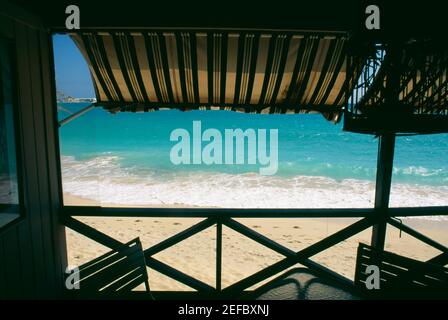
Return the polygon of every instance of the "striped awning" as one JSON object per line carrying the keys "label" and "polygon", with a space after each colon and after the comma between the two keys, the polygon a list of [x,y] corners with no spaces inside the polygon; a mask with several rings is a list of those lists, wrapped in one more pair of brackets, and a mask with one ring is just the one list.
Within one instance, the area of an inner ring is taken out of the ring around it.
{"label": "striped awning", "polygon": [[71,35],[87,61],[93,79],[98,104],[111,112],[128,111],[150,111],[165,108],[177,108],[182,110],[201,109],[220,109],[254,113],[290,113],[321,112],[328,120],[337,121],[352,89],[353,72],[361,68],[350,67],[351,77],[346,77],[348,40],[344,34],[328,34],[280,32],[234,32],[228,31],[208,32],[192,31],[97,32],[79,33]]}

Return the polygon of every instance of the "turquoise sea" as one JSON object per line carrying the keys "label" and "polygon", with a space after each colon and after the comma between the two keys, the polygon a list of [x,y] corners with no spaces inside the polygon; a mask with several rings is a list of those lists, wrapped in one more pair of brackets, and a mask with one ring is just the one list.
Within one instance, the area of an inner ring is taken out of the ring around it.
{"label": "turquoise sea", "polygon": [[[302,115],[269,115],[247,114],[225,111],[194,111],[184,112],[172,110],[143,113],[125,113],[111,114],[100,108],[96,108],[59,129],[62,161],[64,192],[98,201],[103,204],[156,205],[175,205],[231,207],[372,207],[378,140],[373,136],[344,132],[341,124],[334,125],[318,114]],[[169,140],[172,130],[182,128],[191,132],[193,121],[201,121],[202,129],[213,128],[223,133],[225,129],[278,129],[278,169],[275,175],[265,176],[259,174],[260,165],[241,164],[237,165],[174,165],[170,160],[170,150],[177,143]],[[393,206],[448,205],[448,135],[405,136],[397,138],[391,201]],[[87,105],[80,103],[61,103],[59,109],[59,120]]]}

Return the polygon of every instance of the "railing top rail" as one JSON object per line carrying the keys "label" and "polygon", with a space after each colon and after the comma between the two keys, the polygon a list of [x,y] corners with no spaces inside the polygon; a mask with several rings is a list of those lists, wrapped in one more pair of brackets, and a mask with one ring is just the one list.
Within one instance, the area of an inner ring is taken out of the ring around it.
{"label": "railing top rail", "polygon": [[360,218],[365,217],[374,213],[374,208],[329,209],[270,209],[248,208],[137,208],[86,206],[63,206],[62,213],[67,216],[85,216],[140,217],[178,217],[199,218],[218,217],[241,218],[323,218],[328,217],[351,218]]}
{"label": "railing top rail", "polygon": [[[232,218],[361,218],[366,217],[374,213],[376,209],[372,208],[330,208],[308,209],[290,209],[282,208],[278,209],[254,208],[143,208],[111,207],[89,206],[64,206],[61,213],[66,216],[76,216],[131,217],[168,217],[191,218],[225,217]],[[448,215],[448,206],[435,206],[431,207],[409,207],[391,208],[387,209],[390,216],[395,217]]]}

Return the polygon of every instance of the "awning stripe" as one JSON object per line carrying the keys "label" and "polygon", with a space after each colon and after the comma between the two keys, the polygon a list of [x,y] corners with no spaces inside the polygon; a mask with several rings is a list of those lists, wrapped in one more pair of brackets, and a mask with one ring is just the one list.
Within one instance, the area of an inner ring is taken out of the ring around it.
{"label": "awning stripe", "polygon": [[[290,35],[286,35],[282,37],[278,55],[277,60],[278,60],[277,69],[276,74],[277,72],[277,78],[273,90],[272,96],[270,100],[269,104],[282,104],[282,101],[277,101],[280,89],[283,79],[290,45],[291,37]],[[283,110],[282,113],[286,111],[287,110]]]}
{"label": "awning stripe", "polygon": [[[215,53],[213,49],[214,49],[215,43],[213,35],[211,33],[207,33],[207,70],[215,70],[214,63]],[[209,105],[214,103],[213,99],[215,95],[213,89],[214,88],[213,83],[213,78],[214,72],[207,72],[208,101]],[[216,57],[217,61],[218,57]]]}
{"label": "awning stripe", "polygon": [[[115,75],[110,64],[111,62],[117,64],[115,53],[113,52],[113,48],[108,47],[108,51],[107,52],[103,40],[103,36],[97,36],[93,37],[96,48],[98,53],[97,57],[101,64],[104,71],[105,76],[111,86],[112,92],[114,97],[120,101],[125,101],[117,81],[116,75],[118,75],[118,71]],[[126,86],[122,86],[122,90],[128,90]]]}
{"label": "awning stripe", "polygon": [[148,57],[147,52],[147,48],[145,44],[145,37],[141,34],[132,34],[132,41],[129,43],[133,43],[133,45],[130,49],[131,53],[135,55],[136,63],[139,67],[139,71],[136,71],[137,75],[140,75],[141,81],[142,81],[141,88],[142,93],[146,94],[146,97],[149,103],[157,100],[157,96],[156,91],[151,72],[152,71],[149,65]]}
{"label": "awning stripe", "polygon": [[[345,59],[341,56],[340,55],[337,59],[337,63],[335,64],[333,69],[330,71],[331,78],[328,83],[327,82],[324,86],[326,89],[321,99],[322,103],[322,104],[326,104],[328,98],[335,84],[338,77],[342,73],[346,74],[345,73],[346,71],[344,66],[346,63]],[[339,43],[339,48],[338,52],[343,52],[345,46],[344,43]],[[335,71],[339,70],[339,72]]]}
{"label": "awning stripe", "polygon": [[[78,39],[78,35],[72,36],[83,54],[88,63],[90,71],[96,81],[98,91],[96,93],[98,102],[99,101],[107,100],[112,101],[114,100],[102,72],[101,66],[94,56],[98,52],[92,48],[93,41],[88,41],[87,36],[79,37]],[[101,94],[104,92],[105,96]],[[101,88],[102,90],[98,89]]]}
{"label": "awning stripe", "polygon": [[167,54],[167,63],[169,75],[169,81],[171,85],[171,88],[173,96],[173,101],[177,102],[184,101],[188,102],[187,97],[183,96],[181,88],[183,83],[185,84],[184,79],[181,80],[180,75],[180,71],[179,62],[180,60],[177,53],[177,47],[175,39],[175,34],[171,33],[165,34],[165,42]]}
{"label": "awning stripe", "polygon": [[237,58],[238,44],[239,40],[238,35],[234,34],[228,34],[227,66],[226,73],[225,99],[225,104],[232,105],[233,103],[234,96],[236,84],[236,71],[237,67],[236,64]]}
{"label": "awning stripe", "polygon": [[117,95],[116,91],[116,88],[114,87],[109,74],[108,74],[101,55],[97,41],[96,36],[91,36],[92,49],[99,67],[99,69],[104,80],[107,86],[107,88],[110,94],[114,100],[118,100],[121,98]]}
{"label": "awning stripe", "polygon": [[253,104],[255,103],[251,101],[254,83],[254,81],[258,57],[258,49],[259,45],[260,35],[254,35],[252,38],[252,45],[250,59],[250,67],[248,67],[248,74],[247,78],[248,78],[246,93],[246,96],[244,104]]}
{"label": "awning stripe", "polygon": [[180,83],[183,101],[192,102],[190,96],[187,91],[187,84],[189,88],[191,84],[188,74],[189,71],[188,66],[188,60],[187,62],[188,57],[185,57],[184,52],[186,52],[185,47],[184,34],[177,33],[175,36],[177,51],[178,62]]}
{"label": "awning stripe", "polygon": [[222,34],[222,39],[221,58],[220,81],[220,96],[219,101],[220,105],[225,103],[226,91],[226,76],[227,64],[228,40],[228,36],[227,32]]}
{"label": "awning stripe", "polygon": [[277,47],[277,35],[273,35],[273,37],[266,37],[260,41],[264,42],[269,42],[267,54],[266,61],[263,61],[263,66],[265,70],[264,75],[264,80],[262,86],[258,103],[259,107],[265,103],[269,84],[271,83],[272,75],[273,64],[274,60],[275,50]]}
{"label": "awning stripe", "polygon": [[299,82],[296,87],[296,92],[293,96],[293,104],[297,105],[303,102],[305,96],[309,95],[309,91],[306,90],[309,85],[309,81],[311,76],[311,73],[318,50],[320,42],[317,37],[312,37],[310,41],[313,43],[308,47],[305,53],[305,55],[302,59],[302,63],[304,67],[301,73],[301,77],[299,78]]}
{"label": "awning stripe", "polygon": [[189,37],[190,41],[189,46],[189,51],[191,62],[191,72],[192,78],[194,99],[194,103],[198,105],[200,102],[199,94],[198,73],[195,71],[198,70],[198,63],[197,48],[196,35],[193,33],[189,33]]}
{"label": "awning stripe", "polygon": [[[168,62],[168,58],[169,52],[167,51],[167,47],[166,42],[169,34],[159,33],[157,38],[155,39],[159,46],[157,54],[159,61],[162,66],[163,76],[165,81],[165,85],[167,98],[167,102],[172,102],[176,103],[178,102],[174,97],[172,83],[170,80],[170,68]],[[173,66],[173,69],[176,70],[176,66]]]}
{"label": "awning stripe", "polygon": [[336,41],[332,40],[330,40],[329,46],[327,50],[326,54],[323,55],[323,60],[324,60],[322,69],[320,73],[314,90],[310,91],[313,94],[307,102],[309,104],[314,104],[319,93],[323,83],[327,75],[328,69],[329,71],[331,61],[333,60],[335,47],[336,45]]}
{"label": "awning stripe", "polygon": [[128,99],[132,100],[136,99],[134,94],[130,94],[135,92],[133,88],[131,83],[126,81],[126,77],[128,73],[126,69],[120,66],[120,61],[118,55],[118,51],[115,44],[113,37],[105,35],[106,36],[102,36],[102,41],[105,49],[105,53],[107,56],[107,60],[109,63],[111,71],[115,80],[117,84],[117,92],[120,92],[123,97],[123,99],[128,100]]}
{"label": "awning stripe", "polygon": [[[80,50],[82,55],[83,55],[84,59],[86,59],[88,66],[93,82],[95,93],[97,97],[105,97],[106,95],[105,90],[105,84],[102,79],[97,76],[99,73],[96,65],[92,64],[91,59],[90,55],[89,57],[90,51],[89,53],[85,50],[85,46],[80,44],[83,44],[83,39],[76,34],[71,37],[78,39],[75,42]],[[111,99],[110,95],[107,95],[108,99]],[[101,85],[99,86],[96,84],[100,83]]]}
{"label": "awning stripe", "polygon": [[279,66],[281,62],[281,53],[284,37],[278,36],[271,42],[275,43],[272,59],[271,71],[269,79],[265,103],[275,104],[276,97],[275,92],[276,84],[279,83]]}
{"label": "awning stripe", "polygon": [[166,83],[165,76],[163,72],[163,68],[161,60],[159,56],[160,48],[159,43],[157,35],[149,34],[148,37],[150,47],[149,47],[151,51],[150,54],[154,65],[154,69],[156,73],[156,76],[153,83],[157,83],[160,91],[160,96],[159,101],[164,102],[169,101],[166,88]]}
{"label": "awning stripe", "polygon": [[246,35],[243,33],[239,35],[238,36],[238,44],[237,49],[238,54],[237,57],[236,78],[234,95],[234,99],[233,104],[235,105],[240,105],[239,98],[241,87],[241,81],[243,70],[243,62],[245,51],[244,44]]}
{"label": "awning stripe", "polygon": [[197,52],[198,72],[198,82],[199,100],[200,104],[205,104],[209,102],[208,87],[208,75],[207,68],[208,64],[207,53],[207,33],[198,33],[196,36],[197,44],[196,48]]}
{"label": "awning stripe", "polygon": [[328,106],[328,114],[338,118],[337,114],[347,102],[346,92],[352,90],[345,85],[353,85],[354,81],[348,82],[345,68],[348,57],[346,35],[338,34],[331,37],[315,34],[285,32],[235,31],[171,31],[167,32],[161,31],[117,32],[85,32],[80,35],[72,35],[87,61],[95,83],[98,104],[113,112],[167,108],[178,108],[185,110],[198,108],[231,110],[247,112],[278,113],[321,112]]}
{"label": "awning stripe", "polygon": [[296,86],[299,82],[299,78],[301,74],[301,72],[300,72],[303,67],[303,63],[300,63],[301,59],[304,54],[306,49],[307,49],[308,39],[303,39],[303,37],[300,41],[298,50],[297,55],[295,58],[295,66],[292,77],[291,84],[289,87],[285,102],[291,100],[296,89]]}
{"label": "awning stripe", "polygon": [[324,102],[323,97],[324,97],[326,92],[325,88],[329,88],[330,86],[329,84],[334,76],[338,74],[339,73],[335,73],[336,68],[338,65],[340,66],[341,59],[339,59],[341,51],[342,51],[342,43],[338,42],[335,46],[335,54],[333,55],[328,68],[328,72],[325,73],[325,77],[323,82],[321,86],[322,86],[322,91],[321,89],[317,98],[320,103]]}
{"label": "awning stripe", "polygon": [[[362,65],[358,63],[353,63],[353,60],[347,71],[347,75],[358,75],[361,73]],[[348,92],[344,90],[340,90],[338,95],[334,101],[334,105],[338,105],[342,99],[348,99],[348,93],[349,95],[352,91],[353,90],[348,90]],[[357,81],[358,77],[352,76],[354,77],[348,76],[346,76],[344,82],[343,89],[344,87],[353,88],[355,85],[355,81]]]}
{"label": "awning stripe", "polygon": [[122,39],[123,48],[126,52],[126,58],[127,64],[131,70],[129,70],[132,76],[136,89],[135,89],[139,97],[142,102],[150,102],[149,98],[147,94],[146,90],[141,90],[145,88],[141,73],[141,69],[139,65],[135,50],[132,50],[132,48],[135,48],[134,39],[129,33],[126,37],[121,37]]}
{"label": "awning stripe", "polygon": [[[130,66],[127,60],[125,49],[123,45],[121,35],[113,35],[112,41],[115,48],[116,54],[120,68],[119,69],[126,84],[128,91],[131,96],[132,100],[140,102],[145,102],[141,97],[137,97],[136,91],[138,87],[131,77],[134,69],[133,66]],[[110,52],[111,50],[107,50]],[[114,59],[109,59],[112,60]]]}
{"label": "awning stripe", "polygon": [[147,52],[147,56],[149,68],[149,70],[151,74],[151,80],[147,79],[145,79],[153,84],[156,95],[156,101],[159,102],[165,101],[165,100],[162,95],[162,90],[160,86],[161,81],[159,81],[159,73],[160,69],[156,66],[155,56],[154,58],[153,42],[152,37],[148,34],[144,34],[145,44]]}

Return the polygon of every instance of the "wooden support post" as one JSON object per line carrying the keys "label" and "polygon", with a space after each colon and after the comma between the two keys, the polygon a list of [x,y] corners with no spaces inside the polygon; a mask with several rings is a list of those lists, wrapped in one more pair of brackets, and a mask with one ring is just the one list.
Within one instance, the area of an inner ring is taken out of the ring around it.
{"label": "wooden support post", "polygon": [[[379,223],[374,225],[372,235],[371,246],[383,251],[385,242],[389,203],[391,184],[395,143],[395,133],[391,132],[383,132],[379,138],[379,147],[377,167],[377,173],[375,193],[375,211],[379,218]],[[394,114],[396,107],[399,107],[399,94],[400,80],[399,75],[400,49],[394,45],[390,44],[387,49],[386,63],[387,77],[387,81],[385,91],[385,104],[381,106],[384,117],[384,121],[389,121],[387,117]]]}
{"label": "wooden support post", "polygon": [[386,134],[379,137],[379,149],[377,171],[375,197],[375,214],[380,216],[378,224],[373,225],[373,229],[371,243],[372,246],[383,251],[384,247],[386,233],[388,212],[390,194],[393,163],[395,140],[395,134]]}
{"label": "wooden support post", "polygon": [[216,289],[219,293],[222,289],[222,225],[221,221],[218,221],[216,227]]}

